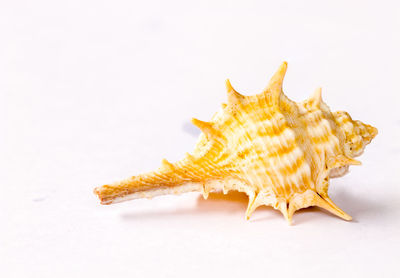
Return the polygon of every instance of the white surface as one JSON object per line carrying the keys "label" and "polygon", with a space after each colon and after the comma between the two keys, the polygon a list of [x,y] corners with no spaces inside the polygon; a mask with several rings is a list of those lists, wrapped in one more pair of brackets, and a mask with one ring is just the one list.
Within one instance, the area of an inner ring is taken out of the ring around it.
{"label": "white surface", "polygon": [[[0,277],[7,277],[365,277],[395,277],[398,269],[400,241],[400,179],[399,172],[400,144],[399,91],[400,64],[399,3],[393,1],[329,1],[230,1],[2,1],[0,5],[0,174],[1,182],[0,205]],[[96,186],[156,168],[164,157],[174,162],[193,148],[198,132],[187,124],[192,116],[208,120],[225,99],[224,80],[229,77],[236,89],[246,94],[259,93],[283,60],[290,62],[284,88],[288,96],[297,101],[304,99],[318,86],[323,86],[323,97],[333,110],[345,109],[355,118],[378,127],[380,133],[360,159],[364,166],[351,168],[351,174],[331,181],[330,194],[340,207],[355,218],[348,223],[318,209],[307,209],[295,214],[295,226],[288,226],[281,214],[269,208],[257,210],[249,223],[244,220],[246,201],[235,195],[232,202],[216,196],[205,202],[196,194],[133,201],[110,206],[101,206],[91,190]]]}

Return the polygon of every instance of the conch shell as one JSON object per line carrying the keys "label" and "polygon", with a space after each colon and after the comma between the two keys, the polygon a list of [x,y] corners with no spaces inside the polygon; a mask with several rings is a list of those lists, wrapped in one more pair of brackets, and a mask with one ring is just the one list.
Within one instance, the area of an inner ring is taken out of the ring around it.
{"label": "conch shell", "polygon": [[228,100],[209,122],[193,119],[192,121],[202,132],[192,154],[187,154],[185,158],[175,163],[171,163],[164,159],[160,168],[156,171],[134,176],[125,180],[108,185],[97,187],[94,191],[100,199],[102,204],[109,204],[137,198],[149,198],[160,195],[199,191],[206,199],[209,192],[221,190],[225,193],[231,190],[245,192],[249,197],[246,215],[247,220],[257,207],[264,205],[280,210],[290,224],[294,211],[311,206],[318,206],[346,220],[353,219],[338,207],[328,196],[329,177],[343,176],[347,171],[349,166],[362,164],[353,158],[362,154],[365,147],[377,134],[376,128],[351,118],[348,113],[340,111],[332,113],[329,108],[322,100],[320,87],[308,100],[297,103],[286,97],[282,90],[282,83],[288,65],[285,61],[276,72],[263,92],[253,96],[245,96],[235,91],[230,82],[226,81]]}

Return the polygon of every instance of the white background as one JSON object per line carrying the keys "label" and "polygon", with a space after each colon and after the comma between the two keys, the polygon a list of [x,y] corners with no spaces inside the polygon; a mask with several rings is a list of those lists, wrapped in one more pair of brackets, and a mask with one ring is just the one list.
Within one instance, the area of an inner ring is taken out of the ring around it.
{"label": "white background", "polygon": [[[400,6],[396,1],[69,1],[1,1],[0,10],[0,277],[343,277],[395,277],[398,273],[400,238],[400,108]],[[261,92],[272,74],[284,59],[290,63],[283,90],[295,101],[303,100],[318,86],[323,86],[323,98],[333,110],[346,110],[355,118],[378,127],[379,134],[360,159],[364,166],[351,168],[350,175],[331,181],[330,195],[337,204],[355,219],[351,222],[346,222],[319,209],[306,209],[294,214],[294,226],[288,226],[281,214],[270,208],[258,208],[250,221],[243,220],[247,201],[243,195],[211,195],[209,200],[203,200],[197,193],[128,202],[110,206],[101,206],[92,191],[94,187],[157,168],[164,157],[173,162],[192,150],[199,132],[188,123],[192,116],[208,121],[225,99],[224,79],[229,78],[238,91],[248,95]]]}

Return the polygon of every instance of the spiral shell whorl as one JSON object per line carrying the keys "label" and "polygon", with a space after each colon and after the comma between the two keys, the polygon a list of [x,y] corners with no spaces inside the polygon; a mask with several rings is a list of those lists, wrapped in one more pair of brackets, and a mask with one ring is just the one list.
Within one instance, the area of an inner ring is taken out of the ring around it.
{"label": "spiral shell whorl", "polygon": [[271,79],[266,89],[260,94],[252,96],[245,96],[237,92],[227,79],[226,85],[228,100],[209,122],[193,119],[192,121],[202,132],[193,152],[180,161],[173,163],[163,160],[162,167],[156,171],[136,176],[121,182],[96,188],[95,192],[105,205],[122,200],[193,191],[202,192],[205,199],[210,191],[221,190],[225,193],[231,190],[245,192],[249,197],[249,203],[246,213],[247,219],[258,206],[268,205],[280,210],[290,223],[295,210],[311,206],[319,206],[346,220],[350,221],[351,217],[338,208],[328,197],[329,178],[344,174],[350,165],[356,165],[360,163],[353,159],[355,152],[350,150],[350,142],[359,149],[364,148],[376,134],[376,129],[353,120],[343,112],[331,113],[330,109],[322,100],[320,87],[307,101],[296,103],[287,98],[281,89],[287,66],[285,61]]}

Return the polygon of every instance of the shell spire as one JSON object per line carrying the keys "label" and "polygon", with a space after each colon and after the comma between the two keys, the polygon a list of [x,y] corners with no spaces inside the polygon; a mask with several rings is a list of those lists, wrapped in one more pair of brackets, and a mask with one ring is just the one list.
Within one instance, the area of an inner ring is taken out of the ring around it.
{"label": "shell spire", "polygon": [[216,132],[212,125],[212,123],[202,121],[195,118],[192,118],[191,122],[201,130],[207,137],[211,139],[212,138],[215,136]]}
{"label": "shell spire", "polygon": [[239,104],[242,103],[245,98],[246,97],[242,95],[235,90],[231,84],[229,79],[227,79],[226,82],[226,87],[228,103],[231,105]]}
{"label": "shell spire", "polygon": [[318,87],[314,92],[312,96],[308,99],[309,104],[313,106],[318,107],[322,102],[322,88],[320,87]]}
{"label": "shell spire", "polygon": [[345,156],[340,154],[340,155],[330,158],[327,162],[327,164],[328,168],[332,169],[349,165],[361,165],[361,162],[357,160],[350,157]]}
{"label": "shell spire", "polygon": [[174,163],[163,160],[160,168],[152,172],[137,175],[122,181],[98,187],[94,191],[100,199],[102,204],[110,204],[136,198],[151,198],[158,195],[177,194],[195,191],[200,193],[207,199],[209,192],[221,191],[227,193],[232,190],[244,192],[250,197],[245,215],[247,220],[259,206],[271,206],[281,212],[286,220],[290,223],[296,210],[312,206],[318,206],[345,220],[351,220],[351,217],[338,207],[328,196],[328,190],[330,178],[341,176],[347,173],[349,166],[362,164],[354,158],[361,155],[365,147],[377,134],[377,128],[352,119],[348,113],[343,111],[331,112],[329,108],[322,100],[320,87],[308,100],[298,103],[292,101],[283,94],[282,86],[288,63],[284,62],[273,76],[264,92],[254,96],[245,96],[236,91],[227,79],[226,83],[228,104],[223,104],[221,110],[215,114],[209,122],[192,119],[192,123],[203,131],[192,153],[187,153],[184,158]]}
{"label": "shell spire", "polygon": [[272,103],[278,103],[280,96],[283,92],[282,88],[283,84],[283,82],[287,69],[287,63],[286,61],[281,64],[281,65],[275,73],[270,80],[268,85],[266,89],[264,90],[264,94],[269,98]]}

